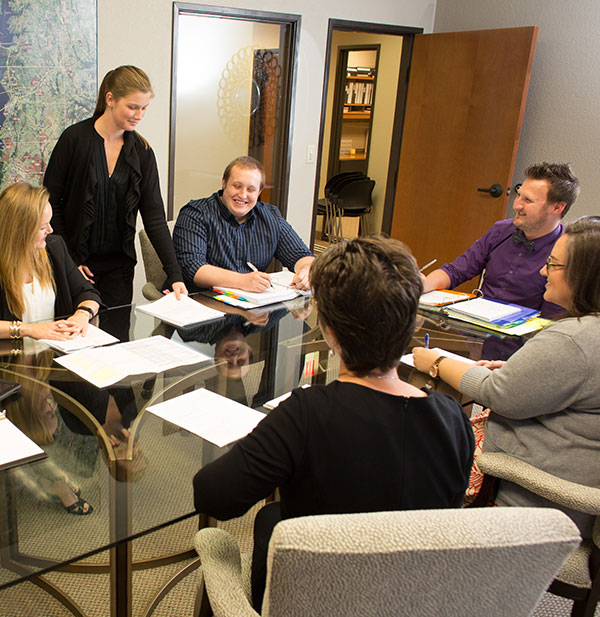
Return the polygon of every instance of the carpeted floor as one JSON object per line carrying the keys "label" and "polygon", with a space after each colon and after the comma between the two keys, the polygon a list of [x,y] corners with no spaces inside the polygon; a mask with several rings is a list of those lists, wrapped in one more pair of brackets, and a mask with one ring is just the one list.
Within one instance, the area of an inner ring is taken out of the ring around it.
{"label": "carpeted floor", "polygon": [[[71,596],[89,617],[110,617],[109,602],[109,578],[107,574],[95,575],[87,574],[49,573],[46,578]],[[0,592],[0,617],[70,617],[71,613],[50,596],[32,583],[26,583]],[[192,560],[191,559],[177,564],[134,572],[133,581],[133,617],[144,615],[149,605],[163,585]],[[153,617],[192,617],[194,606],[197,574],[192,572],[172,589],[156,608]],[[134,542],[134,554],[141,555],[147,553],[149,547],[166,546],[177,537],[177,544],[191,542],[196,524],[195,518]],[[571,602],[546,592],[531,617],[566,617],[570,615]],[[221,525],[238,538],[243,552],[251,550],[251,532],[255,510],[244,517]],[[95,562],[108,562],[108,555],[103,553],[96,557]],[[595,616],[600,617],[600,606]]]}

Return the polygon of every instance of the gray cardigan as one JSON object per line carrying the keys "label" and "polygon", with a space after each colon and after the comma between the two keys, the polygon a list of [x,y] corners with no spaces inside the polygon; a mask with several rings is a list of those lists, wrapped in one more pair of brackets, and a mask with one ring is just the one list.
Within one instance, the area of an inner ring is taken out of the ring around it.
{"label": "gray cardigan", "polygon": [[[564,479],[600,488],[600,316],[589,315],[582,318],[566,318],[553,323],[537,334],[512,356],[502,368],[492,371],[482,367],[472,367],[464,374],[460,384],[461,391],[492,409],[486,428],[484,451],[505,452]],[[506,505],[542,505],[541,499],[504,482],[497,501]]]}

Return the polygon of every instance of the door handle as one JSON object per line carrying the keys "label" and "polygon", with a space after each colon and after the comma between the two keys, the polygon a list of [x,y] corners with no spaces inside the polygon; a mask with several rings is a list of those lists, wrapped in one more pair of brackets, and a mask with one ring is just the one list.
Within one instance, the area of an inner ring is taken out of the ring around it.
{"label": "door handle", "polygon": [[477,192],[482,192],[489,193],[492,197],[497,198],[501,196],[503,192],[503,189],[501,185],[497,184],[493,184],[490,188],[477,188]]}

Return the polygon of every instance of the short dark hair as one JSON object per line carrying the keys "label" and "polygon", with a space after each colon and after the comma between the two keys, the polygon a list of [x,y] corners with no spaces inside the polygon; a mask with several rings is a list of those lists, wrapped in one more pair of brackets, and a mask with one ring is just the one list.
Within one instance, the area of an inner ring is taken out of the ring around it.
{"label": "short dark hair", "polygon": [[407,246],[402,242],[381,236],[370,236],[357,238],[334,245],[321,254],[312,264],[310,278],[321,324],[327,325],[335,333],[341,348],[341,357],[348,368],[360,376],[376,369],[386,371],[397,366],[414,333],[418,303],[423,287],[417,265]]}
{"label": "short dark hair", "polygon": [[233,167],[238,166],[250,169],[255,169],[261,172],[261,181],[260,190],[264,189],[265,181],[265,170],[261,162],[250,156],[240,156],[230,162],[225,169],[223,173],[223,180],[227,185]]}
{"label": "short dark hair", "polygon": [[568,163],[551,163],[543,162],[530,165],[525,171],[525,175],[528,179],[541,180],[548,180],[549,184],[547,199],[548,203],[555,203],[564,202],[566,205],[560,216],[564,217],[579,195],[580,189],[579,181]]}
{"label": "short dark hair", "polygon": [[571,303],[567,310],[567,315],[579,317],[589,314],[600,314],[600,286],[598,282],[600,278],[600,216],[583,216],[568,225],[565,232],[568,238],[566,250],[565,278],[572,294]]}

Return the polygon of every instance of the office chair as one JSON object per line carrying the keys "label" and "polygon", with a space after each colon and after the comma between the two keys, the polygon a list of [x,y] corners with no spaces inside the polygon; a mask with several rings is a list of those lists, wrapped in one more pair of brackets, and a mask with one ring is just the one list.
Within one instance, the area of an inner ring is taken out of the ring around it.
{"label": "office chair", "polygon": [[[153,301],[159,299],[163,296],[161,288],[165,280],[166,276],[161,262],[144,229],[141,229],[138,235],[140,243],[143,264],[147,282],[142,286],[142,295],[148,300]],[[175,221],[168,221],[167,225],[171,234],[175,225]]]}
{"label": "office chair", "polygon": [[553,594],[574,600],[571,617],[593,617],[600,599],[600,489],[574,483],[554,476],[520,460],[503,453],[490,453],[482,452],[477,459],[477,464],[486,477],[479,495],[471,507],[484,506],[494,499],[500,479],[515,483],[529,491],[564,507],[595,516],[593,539],[584,541],[569,558],[548,589]]}
{"label": "office chair", "polygon": [[[457,616],[522,617],[529,615],[551,580],[581,540],[575,524],[562,512],[546,508],[480,508],[386,512],[313,516],[284,520],[275,527],[269,546],[266,589],[261,613],[262,617],[364,617],[368,615],[403,617]],[[256,617],[260,614],[250,606],[248,558],[241,560],[236,540],[222,529],[204,528],[197,533],[194,543],[202,565],[199,571],[199,596],[203,601],[197,602],[196,613],[201,615],[214,613],[215,617]]]}

